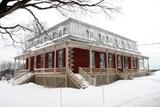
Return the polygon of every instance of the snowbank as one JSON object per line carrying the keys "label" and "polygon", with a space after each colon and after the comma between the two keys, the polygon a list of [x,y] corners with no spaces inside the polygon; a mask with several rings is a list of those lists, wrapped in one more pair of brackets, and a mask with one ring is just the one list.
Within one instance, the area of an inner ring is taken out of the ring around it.
{"label": "snowbank", "polygon": [[3,81],[0,82],[0,107],[160,107],[160,71],[158,72],[157,72],[153,75],[144,77],[136,78],[133,80],[121,80],[116,82],[112,84],[99,87],[90,87],[86,89],[82,89],[64,88],[47,88],[31,83],[26,84],[22,85],[14,86]]}

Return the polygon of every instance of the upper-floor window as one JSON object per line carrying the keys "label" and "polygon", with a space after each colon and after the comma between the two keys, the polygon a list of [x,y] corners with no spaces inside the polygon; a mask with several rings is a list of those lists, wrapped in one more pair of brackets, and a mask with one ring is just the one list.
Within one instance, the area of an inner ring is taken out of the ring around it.
{"label": "upper-floor window", "polygon": [[109,40],[109,37],[107,35],[106,37],[106,41],[108,44]]}
{"label": "upper-floor window", "polygon": [[117,39],[114,39],[114,46],[117,47],[118,47],[118,43]]}
{"label": "upper-floor window", "polygon": [[86,30],[87,35],[89,39],[96,41],[96,37],[93,31]]}
{"label": "upper-floor window", "polygon": [[58,36],[60,37],[64,34],[63,33],[61,28],[58,32]]}
{"label": "upper-floor window", "polygon": [[103,41],[101,39],[101,34],[98,34],[99,40],[99,41]]}
{"label": "upper-floor window", "polygon": [[109,37],[104,35],[102,35],[101,38],[102,41],[106,43],[109,43]]}
{"label": "upper-floor window", "polygon": [[66,27],[64,27],[58,30],[58,36],[60,37],[65,34],[66,34]]}
{"label": "upper-floor window", "polygon": [[122,42],[122,48],[124,48],[125,47],[124,42],[123,40]]}

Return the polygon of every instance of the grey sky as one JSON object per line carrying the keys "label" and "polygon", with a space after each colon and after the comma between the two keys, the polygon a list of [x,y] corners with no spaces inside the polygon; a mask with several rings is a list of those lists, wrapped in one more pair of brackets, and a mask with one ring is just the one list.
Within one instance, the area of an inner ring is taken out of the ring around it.
{"label": "grey sky", "polygon": [[[121,35],[137,41],[139,43],[145,43],[160,42],[160,37],[159,39],[160,31],[160,20],[159,22],[160,16],[160,11],[159,13],[160,7],[160,1],[158,0],[121,0],[122,13],[116,15],[115,14],[113,19],[106,18],[104,15],[100,14],[93,15],[91,16],[85,16],[83,15],[76,17],[79,20],[84,21],[90,24],[109,30]],[[40,20],[46,22],[49,27],[53,26],[58,23],[66,19],[65,17],[61,16],[61,14],[55,11],[50,10],[46,12],[36,12],[36,16],[40,17]],[[157,59],[160,58],[160,45],[155,45],[153,46],[143,46],[139,47],[140,51],[144,54],[150,57],[151,66],[154,67],[159,67],[159,63]],[[13,23],[17,22],[21,23],[27,23],[33,18],[27,12],[23,13],[21,11],[17,11],[12,15],[7,17],[2,21],[6,20],[8,24]],[[4,48],[3,44],[1,42],[0,45],[0,62],[3,60],[12,60],[15,55],[19,53],[20,52],[15,49],[11,48]],[[15,16],[15,17],[14,20],[12,16]],[[12,21],[10,18],[12,17]]]}

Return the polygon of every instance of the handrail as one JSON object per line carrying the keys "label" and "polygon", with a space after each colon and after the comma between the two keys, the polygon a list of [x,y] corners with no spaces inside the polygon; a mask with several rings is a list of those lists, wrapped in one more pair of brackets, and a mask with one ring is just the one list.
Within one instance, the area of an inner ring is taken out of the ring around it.
{"label": "handrail", "polygon": [[70,76],[70,77],[75,84],[75,86],[76,84],[78,88],[83,88],[83,82],[78,79],[77,78],[73,72],[69,69],[67,71],[68,76]]}
{"label": "handrail", "polygon": [[79,73],[87,80],[93,85],[95,85],[96,79],[96,78],[91,77],[88,73],[83,70],[83,68],[79,67]]}
{"label": "handrail", "polygon": [[14,81],[15,80],[26,74],[28,72],[22,72],[24,73],[19,73],[18,75],[14,77]]}

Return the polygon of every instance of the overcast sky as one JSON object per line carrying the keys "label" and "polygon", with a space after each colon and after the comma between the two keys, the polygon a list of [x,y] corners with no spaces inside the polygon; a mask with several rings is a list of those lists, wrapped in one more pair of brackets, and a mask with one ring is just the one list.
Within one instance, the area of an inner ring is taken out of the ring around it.
{"label": "overcast sky", "polygon": [[[159,39],[160,31],[160,0],[118,0],[122,3],[120,3],[121,9],[122,7],[121,13],[115,15],[114,14],[112,19],[110,19],[105,16],[101,14],[94,15],[90,16],[78,15],[77,19],[88,23],[105,29],[121,35],[134,40],[138,42],[138,44],[145,43],[149,43],[160,42],[160,37]],[[141,53],[150,57],[150,64],[152,68],[160,68],[160,61],[157,60],[160,58],[160,45],[154,45],[150,46],[140,46],[138,51],[143,52]],[[39,18],[41,21],[46,22],[48,27],[54,26],[56,24],[62,21],[66,20],[66,18],[64,17],[59,13],[55,11],[50,10],[42,14],[42,12],[36,13],[36,14]],[[25,11],[19,10],[8,16],[3,19],[3,22],[12,23],[16,23],[18,19],[18,23],[27,23],[33,18]],[[18,50],[10,47],[6,47],[0,41],[0,62],[6,60],[4,61],[12,60],[13,62],[13,57],[20,53],[20,51],[16,51]]]}

